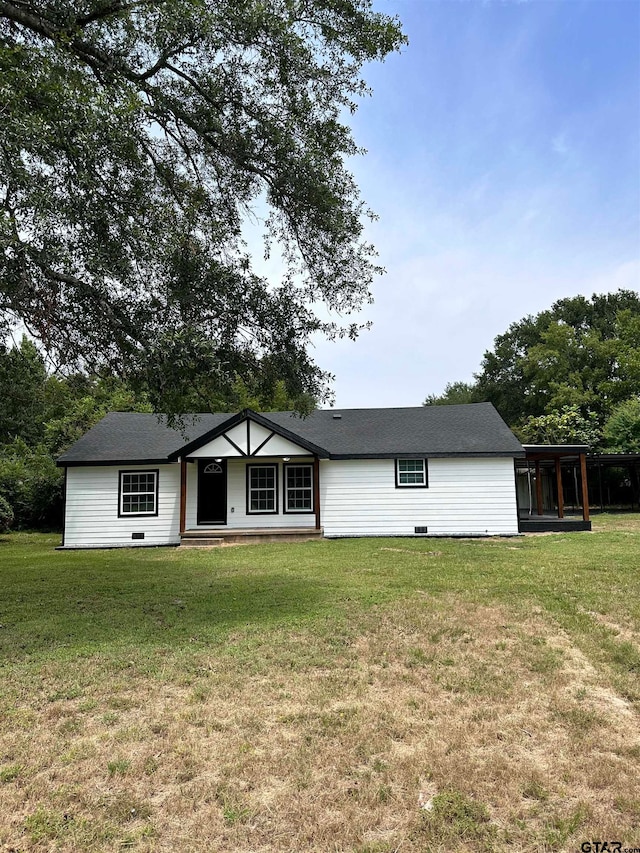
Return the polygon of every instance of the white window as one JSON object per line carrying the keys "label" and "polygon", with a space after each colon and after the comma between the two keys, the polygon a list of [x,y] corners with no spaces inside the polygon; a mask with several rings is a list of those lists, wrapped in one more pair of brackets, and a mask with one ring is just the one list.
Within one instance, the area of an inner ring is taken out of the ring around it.
{"label": "white window", "polygon": [[247,513],[252,514],[270,514],[278,512],[277,480],[277,465],[271,464],[261,466],[253,465],[247,466]]}
{"label": "white window", "polygon": [[423,458],[417,459],[396,459],[396,487],[428,487],[427,460]]}
{"label": "white window", "polygon": [[311,464],[293,464],[284,466],[285,476],[285,513],[310,513],[314,511],[313,500],[313,468]]}
{"label": "white window", "polygon": [[120,471],[119,515],[157,515],[158,471]]}

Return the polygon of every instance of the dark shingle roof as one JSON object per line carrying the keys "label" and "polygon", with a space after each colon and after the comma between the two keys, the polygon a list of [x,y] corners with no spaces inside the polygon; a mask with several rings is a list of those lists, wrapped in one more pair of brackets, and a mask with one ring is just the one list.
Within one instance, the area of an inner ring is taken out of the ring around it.
{"label": "dark shingle roof", "polygon": [[108,414],[95,426],[59,457],[58,462],[64,464],[99,462],[165,462],[169,455],[194,439],[228,420],[230,414],[205,414],[194,416],[187,416],[179,428],[168,428],[166,418],[154,414],[140,413],[115,412]]}
{"label": "dark shingle roof", "polygon": [[317,410],[307,418],[302,419],[290,413],[268,413],[267,417],[275,423],[328,450],[331,456],[372,456],[406,454],[445,455],[499,454],[506,455],[522,453],[522,446],[490,403],[402,408],[330,410]]}
{"label": "dark shingle roof", "polygon": [[[291,412],[261,413],[259,418],[326,451],[326,455],[336,458],[378,457],[404,455],[449,456],[522,456],[524,449],[490,403],[464,405],[377,409],[318,410],[303,418]],[[162,416],[137,413],[112,413],[107,416],[59,458],[59,464],[83,464],[117,462],[162,462],[196,440],[220,428],[233,416],[229,414],[206,414],[187,416],[182,424],[171,429]]]}

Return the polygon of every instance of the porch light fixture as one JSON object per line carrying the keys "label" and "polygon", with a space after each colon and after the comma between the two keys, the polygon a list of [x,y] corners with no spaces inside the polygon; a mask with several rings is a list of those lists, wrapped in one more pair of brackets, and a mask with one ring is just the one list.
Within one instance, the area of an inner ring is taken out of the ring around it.
{"label": "porch light fixture", "polygon": [[290,461],[290,457],[288,456],[284,457],[283,456],[283,460],[284,462],[288,462]]}
{"label": "porch light fixture", "polygon": [[216,457],[215,462],[220,463],[222,460],[222,458],[217,458]]}

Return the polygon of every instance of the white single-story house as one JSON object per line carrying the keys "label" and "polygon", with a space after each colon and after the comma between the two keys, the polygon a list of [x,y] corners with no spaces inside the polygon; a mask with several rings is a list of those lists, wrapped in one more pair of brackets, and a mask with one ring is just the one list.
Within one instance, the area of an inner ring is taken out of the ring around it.
{"label": "white single-story house", "polygon": [[524,456],[524,449],[490,403],[462,405],[379,409],[318,410],[305,417],[289,412],[188,415],[171,429],[163,416],[139,413],[110,413],[60,457],[57,464],[65,468],[66,491],[63,548],[201,544],[281,537],[447,536],[516,535],[519,527],[513,459]]}

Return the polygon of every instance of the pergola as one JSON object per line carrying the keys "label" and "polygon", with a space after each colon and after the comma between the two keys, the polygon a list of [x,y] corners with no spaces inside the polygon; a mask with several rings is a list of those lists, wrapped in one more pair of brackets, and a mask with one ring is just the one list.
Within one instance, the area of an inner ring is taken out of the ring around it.
{"label": "pergola", "polygon": [[[527,513],[523,515],[519,509],[519,527],[522,532],[558,530],[591,530],[589,511],[587,468],[587,459],[588,445],[524,445],[525,458],[516,460],[516,469],[526,469],[531,497],[535,494],[535,516],[533,512],[533,500],[530,501]],[[567,463],[580,472],[580,502],[582,510],[582,521],[576,519],[575,515],[569,518],[565,517],[565,505],[562,466]],[[551,471],[555,482],[555,505],[552,512],[550,506],[544,507],[543,484],[543,471]],[[531,489],[532,477],[535,484],[535,490]]]}

